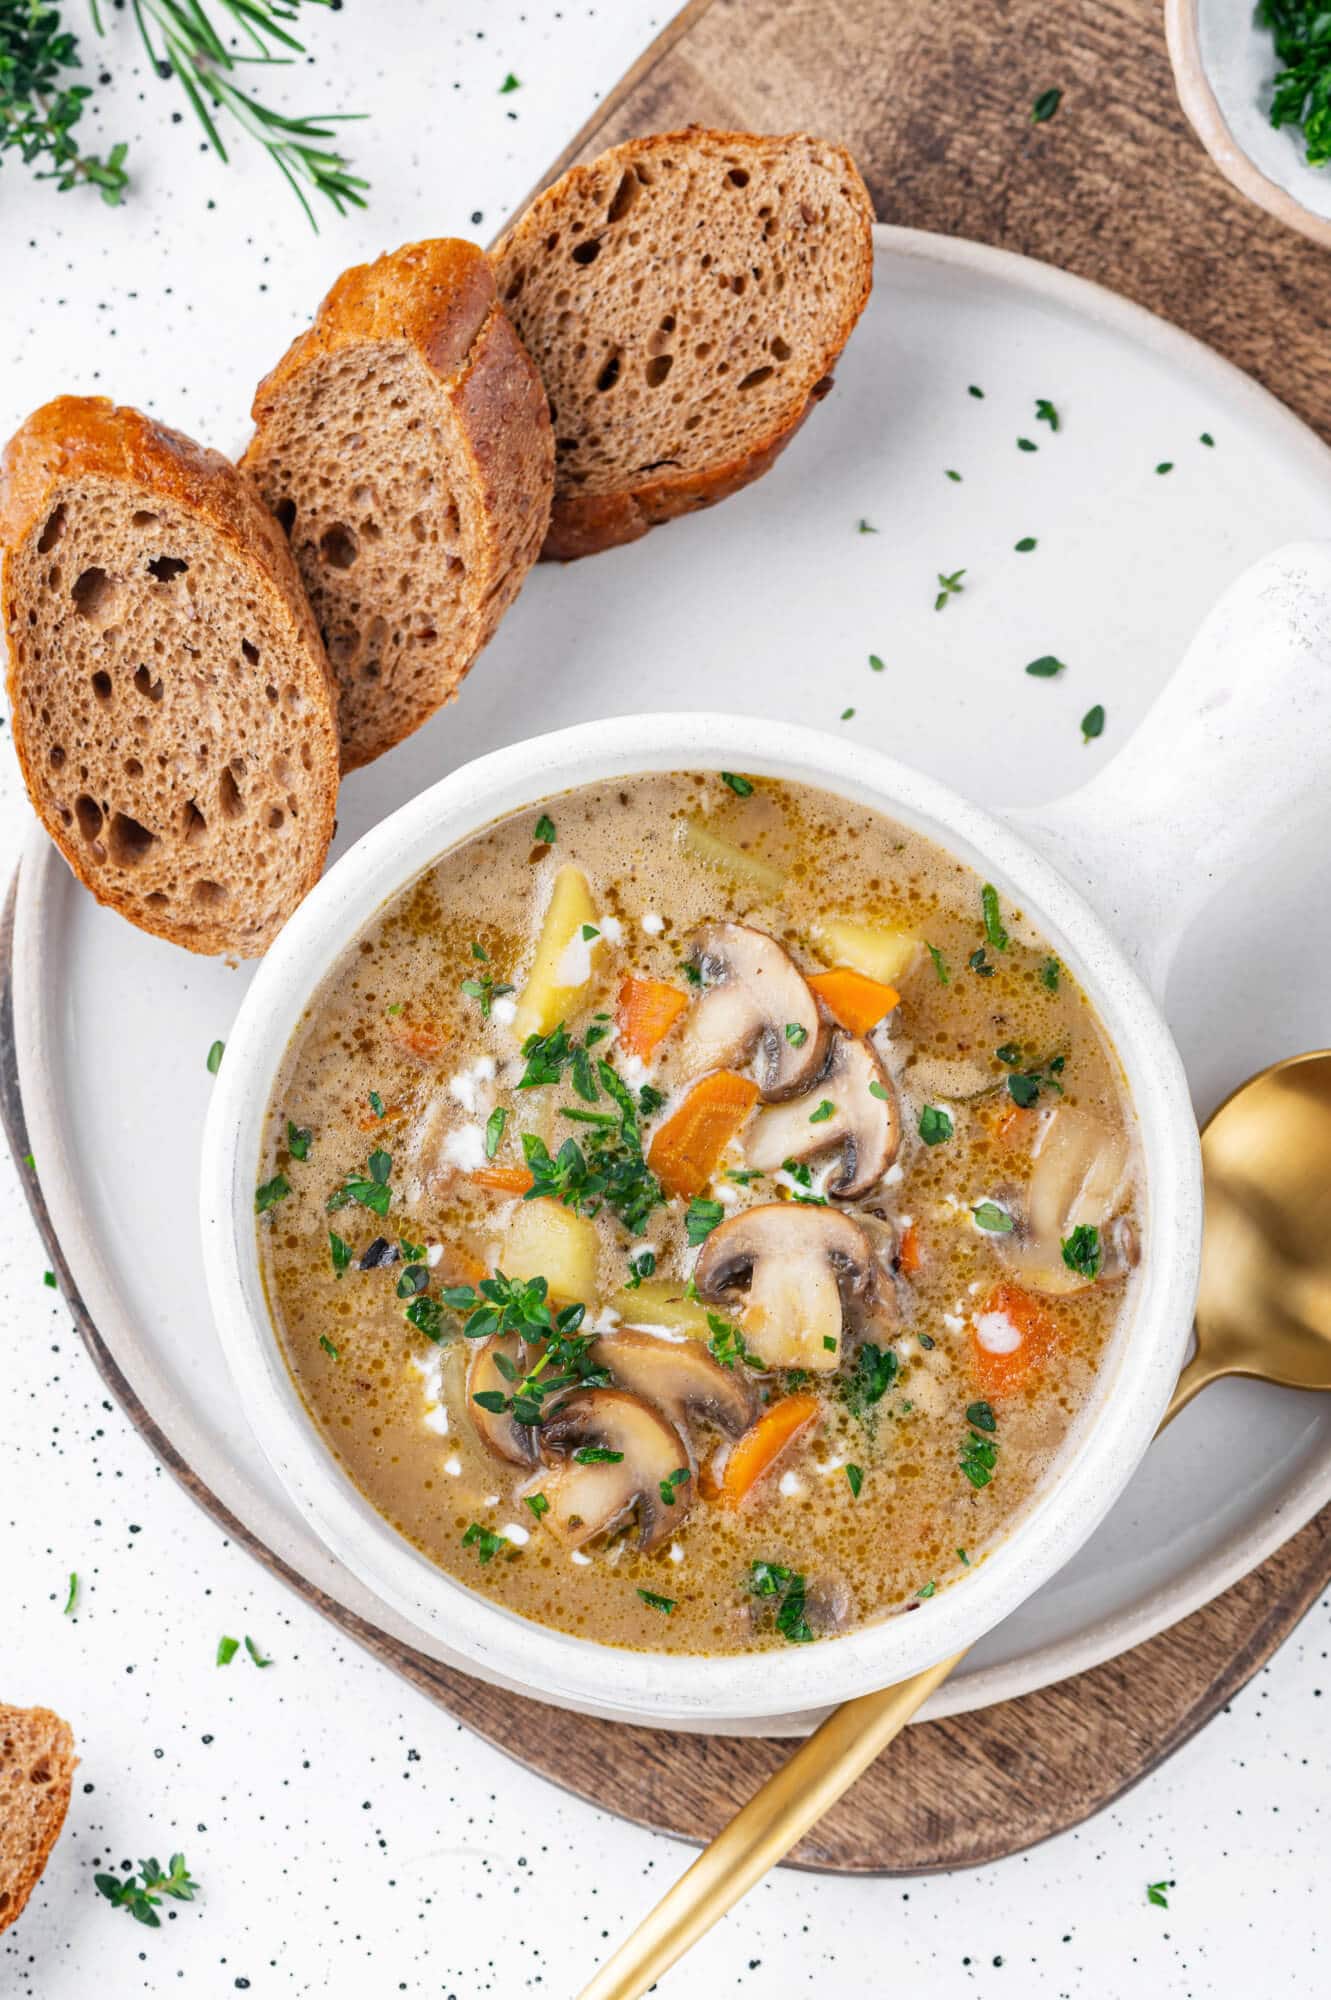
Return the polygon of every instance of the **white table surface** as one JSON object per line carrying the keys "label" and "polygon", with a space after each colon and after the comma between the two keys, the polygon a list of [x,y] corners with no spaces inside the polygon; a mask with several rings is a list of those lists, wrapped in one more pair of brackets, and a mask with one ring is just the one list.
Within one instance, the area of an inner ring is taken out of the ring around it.
{"label": "white table surface", "polygon": [[[228,1542],[176,1487],[105,1393],[55,1293],[10,1160],[0,1156],[0,1699],[51,1705],[73,1720],[82,1759],[65,1833],[23,1919],[0,1939],[0,1993],[54,2000],[177,1994],[513,1996],[574,1994],[598,1958],[683,1866],[687,1853],[530,1778],[357,1650]],[[320,63],[291,80],[302,104],[344,102],[374,115],[351,139],[374,184],[369,214],[312,233],[271,169],[244,153],[224,172],[135,53],[131,20],[109,13],[119,82],[85,123],[101,144],[132,137],[133,199],[122,211],[31,184],[11,157],[0,174],[0,434],[59,390],[108,391],[225,448],[242,436],[250,391],[343,265],[410,237],[453,231],[485,238],[670,13],[650,0],[544,6],[540,0],[356,0],[308,26]],[[1324,1996],[1331,1985],[1331,1907],[1323,1861],[1331,1835],[1331,1598],[1222,1717],[1113,1811],[1027,1856],[945,1879],[858,1881],[780,1872],[657,1989],[664,1995],[1002,1996],[1026,2000]],[[95,1868],[183,1848],[203,1894],[151,1933],[110,1908],[93,1888]],[[0,855],[8,872],[29,822],[8,743],[0,739]],[[251,1634],[274,1665],[213,1664],[220,1633]],[[1146,1882],[1172,1879],[1168,1911],[1147,1904]],[[77,1615],[61,1612],[71,1569],[83,1579]],[[135,1173],[169,1170],[170,1161],[125,1161],[128,1199]]]}

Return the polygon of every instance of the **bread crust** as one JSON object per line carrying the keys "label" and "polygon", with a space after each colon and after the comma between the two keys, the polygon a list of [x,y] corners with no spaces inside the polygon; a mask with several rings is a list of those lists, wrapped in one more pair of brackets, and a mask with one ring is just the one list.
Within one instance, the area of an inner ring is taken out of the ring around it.
{"label": "bread crust", "polygon": [[300,373],[346,348],[382,342],[401,342],[416,350],[451,407],[469,455],[469,473],[483,518],[479,635],[466,660],[435,687],[429,706],[397,710],[388,698],[375,705],[374,729],[343,727],[342,769],[354,769],[389,750],[456,694],[463,678],[512,601],[545,538],[554,483],[554,446],[546,395],[538,371],[499,303],[493,270],[483,250],[461,239],[435,239],[409,244],[341,274],[323,301],[314,322],[293,344],[256,390],[251,412],[257,429],[241,460],[241,469],[261,485],[265,426]]}
{"label": "bread crust", "polygon": [[18,659],[12,637],[20,618],[16,571],[18,553],[51,513],[58,491],[86,478],[103,479],[145,491],[195,516],[261,577],[272,610],[285,622],[294,655],[309,662],[308,686],[299,691],[310,699],[326,742],[320,770],[311,774],[309,809],[314,822],[313,857],[290,908],[317,882],[334,828],[338,765],[332,681],[318,632],[282,531],[229,460],[137,410],[101,397],[61,396],[34,412],[11,438],[0,458],[0,600],[9,647],[7,678],[15,747],[27,792],[44,826],[77,876],[99,901],[119,910],[139,926],[203,954],[257,955],[273,940],[277,924],[261,935],[238,936],[234,922],[200,920],[185,933],[169,921],[153,923],[142,905],[118,896],[88,865],[78,845],[52,812],[18,693]]}
{"label": "bread crust", "polygon": [[[0,1789],[23,1753],[18,1809],[5,1814],[0,1830],[0,1934],[21,1916],[62,1830],[71,1797],[73,1774],[78,1765],[71,1726],[48,1708],[21,1709],[0,1703],[0,1745],[8,1741],[13,1745],[12,1758],[0,1754]],[[51,1769],[48,1781],[34,1781],[26,1757],[38,1756]]]}
{"label": "bread crust", "polygon": [[538,245],[557,223],[566,205],[604,206],[630,162],[702,145],[724,151],[752,147],[813,146],[838,166],[864,232],[863,277],[837,325],[828,328],[821,368],[807,393],[747,451],[694,471],[669,473],[614,491],[591,495],[557,488],[542,559],[571,560],[638,539],[654,525],[712,505],[742,489],[769,469],[832,384],[832,370],[868,300],[872,286],[872,200],[852,157],[844,148],[802,132],[783,135],[760,135],[692,127],[625,142],[572,169],[540,194],[494,246],[490,255],[502,282],[507,259],[518,247]]}

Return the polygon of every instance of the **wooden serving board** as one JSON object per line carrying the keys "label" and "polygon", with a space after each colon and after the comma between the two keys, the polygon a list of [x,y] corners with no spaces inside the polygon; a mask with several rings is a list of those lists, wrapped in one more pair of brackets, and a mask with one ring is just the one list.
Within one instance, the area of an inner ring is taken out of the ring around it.
{"label": "wooden serving board", "polygon": [[[1331,260],[1245,204],[1211,167],[1176,107],[1158,8],[1151,0],[1009,0],[969,14],[937,0],[692,0],[623,81],[551,171],[625,137],[693,122],[774,131],[807,126],[847,142],[861,163],[882,219],[1001,244],[1089,276],[1175,320],[1247,370],[1331,438]],[[989,1862],[1078,1823],[1120,1795],[1210,1719],[1266,1661],[1331,1581],[1331,1507],[1240,1583],[1173,1629],[1081,1677],[987,1710],[913,1727],[794,1853],[796,1864],[847,1872],[915,1873]],[[33,1174],[26,1180],[34,1216],[83,1339],[109,1387],[162,1463],[230,1534],[348,1634],[497,1747],[560,1785],[586,1771],[582,1795],[642,1824],[691,1840],[708,1839],[790,1751],[788,1742],[646,1731],[570,1715],[488,1686],[430,1660],[324,1597],[249,1533],[187,1465],[140,1405],[84,1308]],[[15,1059],[11,997],[12,897],[0,933],[0,1111],[16,1158],[30,1152]],[[1032,128],[1030,103],[1050,86],[1064,92],[1056,118]]]}

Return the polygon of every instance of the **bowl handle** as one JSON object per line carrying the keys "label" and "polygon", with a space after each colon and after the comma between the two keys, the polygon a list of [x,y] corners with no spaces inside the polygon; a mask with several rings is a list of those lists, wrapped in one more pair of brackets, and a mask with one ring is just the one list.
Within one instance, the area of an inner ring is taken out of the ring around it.
{"label": "bowl handle", "polygon": [[1098,909],[1157,999],[1162,1000],[1174,954],[1187,926],[1243,859],[1272,836],[1331,804],[1331,542],[1301,542],[1276,550],[1241,575],[1209,613],[1172,678],[1128,743],[1094,779],[1059,800],[1006,815]]}

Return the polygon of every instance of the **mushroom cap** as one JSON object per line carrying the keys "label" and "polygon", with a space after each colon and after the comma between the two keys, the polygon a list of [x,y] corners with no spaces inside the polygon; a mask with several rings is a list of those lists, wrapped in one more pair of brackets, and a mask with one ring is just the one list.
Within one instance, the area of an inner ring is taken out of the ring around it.
{"label": "mushroom cap", "polygon": [[758,1411],[758,1393],[744,1371],[722,1367],[696,1339],[673,1340],[627,1327],[597,1340],[591,1351],[592,1359],[611,1373],[617,1384],[656,1407],[675,1427],[687,1445],[690,1441],[690,1420],[708,1421],[732,1438],[743,1433]]}
{"label": "mushroom cap", "polygon": [[748,1283],[743,1309],[744,1333],[769,1367],[802,1367],[818,1373],[836,1368],[840,1359],[845,1299],[863,1295],[873,1273],[873,1250],[863,1229],[846,1214],[828,1207],[787,1202],[751,1206],[718,1225],[705,1240],[694,1270],[695,1287],[702,1298],[718,1303],[730,1289]]}
{"label": "mushroom cap", "polygon": [[475,1402],[477,1393],[497,1392],[509,1398],[514,1384],[502,1374],[494,1357],[502,1354],[516,1369],[520,1379],[532,1358],[517,1335],[493,1335],[479,1343],[472,1353],[467,1373],[466,1408],[475,1430],[488,1451],[501,1460],[518,1466],[532,1466],[538,1459],[533,1427],[517,1423],[510,1411],[494,1412]]}
{"label": "mushroom cap", "polygon": [[[637,1545],[644,1553],[655,1549],[687,1517],[691,1496],[691,1461],[678,1431],[659,1411],[628,1391],[603,1388],[573,1392],[561,1402],[539,1430],[539,1451],[548,1470],[539,1485],[549,1504],[540,1521],[568,1548],[576,1548],[623,1525],[637,1512]],[[613,1452],[616,1458],[579,1463],[579,1450]],[[661,1487],[682,1470],[690,1476],[670,1486],[671,1499],[666,1501]]]}
{"label": "mushroom cap", "polygon": [[825,1061],[828,1031],[814,994],[786,950],[767,933],[739,923],[725,922],[705,927],[694,940],[693,953],[707,987],[690,1014],[680,1051],[686,1075],[735,1066],[753,1056],[762,1097],[770,1102],[805,1090]]}
{"label": "mushroom cap", "polygon": [[1130,1149],[1127,1135],[1082,1107],[1063,1102],[1050,1114],[1041,1133],[1029,1181],[1016,1208],[1017,1226],[1011,1234],[995,1239],[999,1254],[1026,1286],[1054,1296],[1082,1290],[1093,1281],[1067,1266],[1061,1248],[1077,1226],[1093,1226],[1100,1232],[1102,1248],[1101,1280],[1123,1276],[1128,1267],[1127,1232],[1110,1236],[1108,1226],[1125,1202],[1129,1188]]}
{"label": "mushroom cap", "polygon": [[[842,1155],[839,1171],[827,1185],[827,1192],[842,1201],[862,1197],[873,1189],[896,1158],[902,1136],[898,1100],[879,1057],[867,1041],[839,1029],[833,1034],[827,1066],[807,1094],[760,1113],[745,1149],[749,1165],[769,1172],[788,1159],[805,1162],[837,1148]],[[810,1116],[824,1100],[834,1106],[831,1114],[814,1123]]]}

